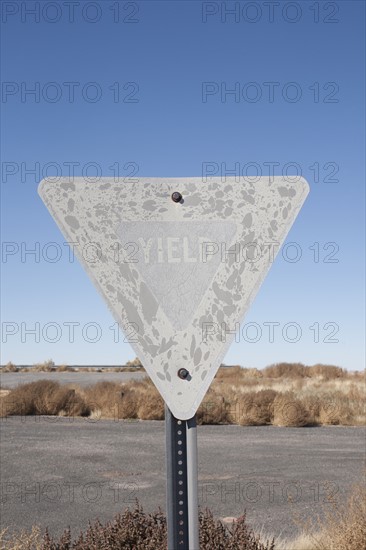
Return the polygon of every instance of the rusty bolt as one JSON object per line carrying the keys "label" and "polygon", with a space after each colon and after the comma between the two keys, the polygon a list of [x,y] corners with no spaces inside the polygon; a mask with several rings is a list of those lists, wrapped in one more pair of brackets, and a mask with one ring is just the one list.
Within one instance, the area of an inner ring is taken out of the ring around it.
{"label": "rusty bolt", "polygon": [[186,380],[187,379],[189,375],[189,371],[188,370],[184,368],[180,368],[178,371],[178,377],[184,380]]}
{"label": "rusty bolt", "polygon": [[179,203],[182,199],[182,194],[178,192],[173,192],[171,196],[171,197],[174,202]]}

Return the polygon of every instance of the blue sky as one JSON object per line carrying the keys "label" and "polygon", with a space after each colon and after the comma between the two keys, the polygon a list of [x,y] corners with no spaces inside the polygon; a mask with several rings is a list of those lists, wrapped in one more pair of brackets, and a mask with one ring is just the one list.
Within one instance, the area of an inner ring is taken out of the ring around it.
{"label": "blue sky", "polygon": [[[308,198],[286,241],[298,243],[287,251],[301,255],[296,263],[279,255],[242,325],[241,342],[233,343],[224,362],[259,367],[279,361],[336,364],[351,370],[364,368],[364,182],[365,6],[363,2],[204,2],[194,1],[154,2],[106,2],[2,2],[2,10],[2,224],[2,361],[29,364],[51,358],[57,363],[80,364],[120,364],[135,357],[129,345],[116,337],[114,319],[77,261],[71,262],[64,240],[37,193],[37,184],[44,175],[68,175],[72,165],[75,175],[129,175],[133,170],[137,176],[200,176],[207,162],[220,174],[235,167],[248,175],[267,174],[271,165],[275,173],[300,171],[312,187]],[[70,338],[69,323],[75,323],[74,341]],[[276,323],[271,339],[268,323]],[[59,261],[51,262],[55,250],[60,256]]]}

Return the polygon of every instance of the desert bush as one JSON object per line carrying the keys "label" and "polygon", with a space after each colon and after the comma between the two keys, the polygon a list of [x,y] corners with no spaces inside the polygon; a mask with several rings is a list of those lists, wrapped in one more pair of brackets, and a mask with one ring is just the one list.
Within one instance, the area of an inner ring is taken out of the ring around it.
{"label": "desert bush", "polygon": [[220,379],[224,378],[226,379],[236,377],[241,377],[243,373],[244,369],[239,365],[235,365],[237,366],[221,366],[218,370],[215,376],[215,378]]}
{"label": "desert bush", "polygon": [[346,500],[343,504],[335,503],[325,512],[325,520],[323,520],[323,533],[319,545],[319,550],[337,550],[341,549],[350,550],[366,550],[366,487],[364,483],[361,485],[355,486]]}
{"label": "desert bush", "polygon": [[300,363],[279,363],[268,366],[262,370],[263,376],[269,378],[320,378],[327,381],[332,380],[350,377],[354,374],[350,373],[338,366],[318,364],[311,366],[307,366]]}
{"label": "desert bush", "polygon": [[14,372],[18,372],[19,369],[10,361],[3,367],[2,367],[1,371],[5,373]]}
{"label": "desert bush", "polygon": [[87,387],[83,390],[85,399],[90,405],[92,409],[97,409],[103,410],[107,413],[108,408],[113,408],[113,404],[120,395],[122,390],[122,383],[107,381],[101,381]]}
{"label": "desert bush", "polygon": [[354,413],[348,396],[339,392],[334,392],[330,395],[324,395],[320,405],[319,416],[319,421],[321,424],[336,425],[342,424],[347,425],[351,423],[354,416]]}
{"label": "desert bush", "polygon": [[[62,536],[58,538],[52,537],[47,530],[42,537],[37,529],[33,534],[23,533],[21,538],[17,537],[7,541],[2,539],[2,550],[114,550],[167,550],[167,525],[165,516],[160,509],[153,513],[145,513],[142,507],[137,503],[133,510],[127,509],[122,513],[115,516],[113,520],[103,524],[98,519],[93,523],[89,523],[89,527],[73,540],[70,529],[65,530]],[[230,527],[226,526],[220,521],[214,519],[212,513],[207,510],[199,513],[199,538],[201,550],[275,550],[274,542],[261,542],[260,538],[247,526],[245,514],[241,517]],[[18,541],[24,544],[20,545]]]}
{"label": "desert bush", "polygon": [[106,381],[102,381],[88,387],[84,391],[85,399],[93,412],[98,411],[101,417],[109,418],[122,419],[128,418],[137,419],[137,397],[135,391],[129,387],[123,387],[122,383]]}
{"label": "desert bush", "polygon": [[137,415],[139,419],[144,420],[163,420],[165,416],[165,405],[163,400],[158,391],[155,388],[146,393],[142,392],[139,397]]}
{"label": "desert bush", "polygon": [[142,366],[142,364],[139,358],[137,356],[135,359],[126,362],[126,367],[133,367],[134,369],[137,368],[141,368]]}
{"label": "desert bush", "polygon": [[106,381],[102,381],[85,389],[85,399],[90,406],[92,411],[98,411],[101,417],[107,418],[153,420],[160,420],[164,419],[164,402],[160,395],[153,384],[150,380],[144,380],[140,381],[130,381],[126,383],[119,383]]}
{"label": "desert bush", "polygon": [[300,517],[294,518],[295,523],[301,529],[301,533],[297,538],[290,541],[278,541],[279,550],[366,550],[366,487],[364,482],[359,485],[354,485],[347,497],[341,496],[341,502],[333,497],[329,497],[329,500],[324,502],[321,513],[304,522]]}
{"label": "desert bush", "polygon": [[229,404],[226,401],[223,396],[219,395],[211,389],[210,389],[205,396],[196,413],[196,420],[198,425],[211,424],[228,424],[232,423]]}
{"label": "desert bush", "polygon": [[138,407],[139,399],[136,391],[127,387],[120,393],[120,398],[117,402],[117,419],[138,419]]}
{"label": "desert bush", "polygon": [[309,371],[307,367],[301,363],[278,363],[266,367],[263,371],[263,376],[269,378],[303,378],[309,376]]}
{"label": "desert bush", "polygon": [[245,393],[239,402],[239,411],[240,415],[239,420],[239,424],[244,426],[257,425],[263,425],[272,424],[274,413],[273,408],[273,403],[277,395],[277,392],[271,389],[266,389],[256,392]]}
{"label": "desert bush", "polygon": [[11,535],[9,534],[7,529],[2,529],[0,533],[0,550],[42,550],[43,546],[43,538],[41,530],[38,526],[34,526],[30,531],[23,530],[15,534]]}
{"label": "desert bush", "polygon": [[309,371],[311,377],[320,377],[324,380],[330,380],[347,377],[348,373],[345,369],[337,366],[320,364],[317,364],[310,367],[307,367]]}
{"label": "desert bush", "polygon": [[3,415],[56,415],[60,413],[70,416],[87,416],[90,412],[90,410],[80,395],[73,390],[54,381],[48,380],[42,380],[18,386],[3,398]]}
{"label": "desert bush", "polygon": [[315,394],[307,394],[301,397],[301,401],[306,410],[308,411],[310,419],[314,424],[320,422],[320,417],[319,419],[321,406],[322,401],[319,395]]}
{"label": "desert bush", "polygon": [[273,425],[288,427],[298,427],[312,425],[312,421],[309,413],[300,400],[296,398],[293,392],[285,392],[287,393],[277,395],[273,402]]}
{"label": "desert bush", "polygon": [[215,520],[210,510],[206,510],[200,513],[200,550],[207,550],[275,550],[275,543],[273,539],[271,542],[261,542],[260,537],[253,532],[248,526],[246,522],[246,517],[245,513],[234,522],[231,527],[227,527],[219,520]]}
{"label": "desert bush", "polygon": [[51,372],[54,370],[55,366],[55,364],[53,360],[49,359],[50,360],[45,361],[42,363],[38,363],[34,365],[33,366],[33,370],[37,371],[38,372]]}

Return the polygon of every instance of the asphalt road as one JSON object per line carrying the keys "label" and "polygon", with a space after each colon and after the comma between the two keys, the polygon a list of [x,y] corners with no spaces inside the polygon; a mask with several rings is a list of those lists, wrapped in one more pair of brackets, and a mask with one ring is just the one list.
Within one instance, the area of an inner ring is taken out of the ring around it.
{"label": "asphalt road", "polygon": [[[111,519],[114,514],[133,504],[136,496],[147,511],[165,507],[165,476],[164,423],[153,421],[123,421],[36,417],[9,417],[0,421],[1,433],[1,528],[8,527],[12,530],[31,527],[34,523],[49,528],[51,533],[60,533],[65,526],[71,526],[74,534],[87,526],[88,521],[98,516],[103,520]],[[327,497],[335,495],[342,498],[352,484],[361,479],[364,456],[364,429],[355,427],[289,428],[225,426],[199,426],[198,431],[199,459],[199,497],[201,506],[210,508],[218,518],[237,517],[246,509],[250,523],[261,532],[287,536],[296,535],[297,528],[293,521],[297,513],[303,518],[316,516],[326,504]]]}
{"label": "asphalt road", "polygon": [[63,384],[77,384],[84,387],[98,382],[102,380],[115,382],[131,380],[132,379],[141,379],[147,376],[147,374],[143,372],[57,372],[22,372],[20,371],[15,373],[0,373],[0,386],[3,388],[13,388],[21,384],[23,384],[46,379],[54,380]]}

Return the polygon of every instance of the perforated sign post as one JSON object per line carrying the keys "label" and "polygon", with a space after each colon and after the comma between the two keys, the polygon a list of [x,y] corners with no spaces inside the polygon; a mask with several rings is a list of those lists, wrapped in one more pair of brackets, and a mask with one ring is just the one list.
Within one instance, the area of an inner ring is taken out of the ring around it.
{"label": "perforated sign post", "polygon": [[166,403],[167,468],[168,474],[168,550],[180,548],[198,549],[197,454],[195,414],[233,338],[234,333],[256,294],[309,191],[305,179],[287,176],[267,178],[199,178],[141,178],[135,182],[116,181],[112,178],[104,178],[95,183],[82,178],[62,178],[55,181],[42,180],[38,192],[78,258],[104,299]]}

